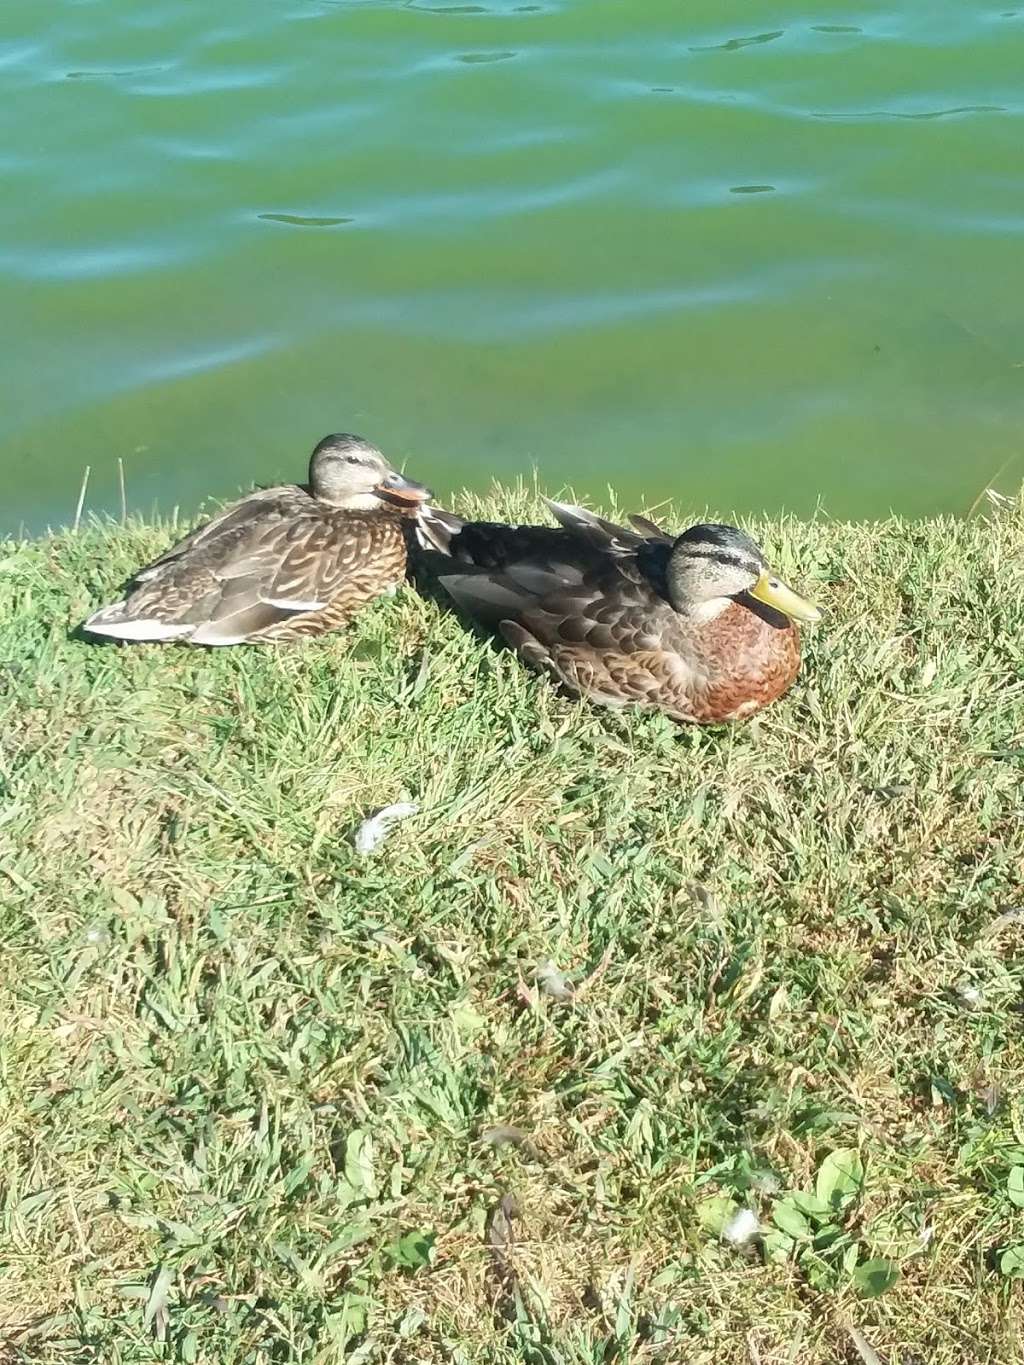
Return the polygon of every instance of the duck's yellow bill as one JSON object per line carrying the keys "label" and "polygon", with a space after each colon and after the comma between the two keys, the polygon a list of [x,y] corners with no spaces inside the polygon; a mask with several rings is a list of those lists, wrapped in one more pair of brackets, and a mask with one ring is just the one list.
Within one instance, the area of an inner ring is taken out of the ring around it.
{"label": "duck's yellow bill", "polygon": [[776,576],[765,571],[748,591],[750,596],[798,622],[812,623],[821,619],[821,612],[809,602],[802,598]]}

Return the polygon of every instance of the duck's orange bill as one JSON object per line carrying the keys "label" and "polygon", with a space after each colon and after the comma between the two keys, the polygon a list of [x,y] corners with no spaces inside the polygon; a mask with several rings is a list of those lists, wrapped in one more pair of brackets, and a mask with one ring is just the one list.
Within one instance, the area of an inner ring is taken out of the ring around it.
{"label": "duck's orange bill", "polygon": [[417,506],[426,501],[432,496],[431,490],[424,485],[397,472],[393,472],[385,477],[374,489],[375,494],[384,500],[400,506],[412,507]]}

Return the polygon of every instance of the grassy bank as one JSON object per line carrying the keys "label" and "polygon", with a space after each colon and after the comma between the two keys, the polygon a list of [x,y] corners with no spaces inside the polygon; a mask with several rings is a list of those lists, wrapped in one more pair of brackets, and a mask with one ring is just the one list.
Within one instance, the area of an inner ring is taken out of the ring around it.
{"label": "grassy bank", "polygon": [[[735,1365],[873,1360],[934,1365],[1017,1361],[1024,1251],[1023,887],[1024,505],[966,522],[758,525],[776,568],[826,609],[795,693],[752,726],[722,731],[679,730],[656,716],[602,713],[567,701],[410,589],[372,609],[350,635],[295,648],[221,651],[86,645],[67,631],[172,534],[154,525],[100,526],[0,549],[0,942],[0,1359],[13,1361],[406,1362],[572,1365],[656,1359]],[[354,853],[351,832],[365,813],[410,797],[422,806],[373,857]],[[735,1248],[717,1234],[737,1207],[757,1212],[765,1243]],[[560,1002],[534,980],[546,960],[578,986]],[[524,514],[527,495],[505,494],[490,512]]]}

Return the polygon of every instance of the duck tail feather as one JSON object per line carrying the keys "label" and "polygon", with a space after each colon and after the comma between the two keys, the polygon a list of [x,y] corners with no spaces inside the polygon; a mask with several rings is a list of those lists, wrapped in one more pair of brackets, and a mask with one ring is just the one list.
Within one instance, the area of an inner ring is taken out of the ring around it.
{"label": "duck tail feather", "polygon": [[566,530],[581,535],[599,548],[616,553],[630,553],[642,545],[642,538],[626,528],[603,518],[582,507],[545,498],[545,502],[555,518]]}
{"label": "duck tail feather", "polygon": [[103,608],[96,612],[83,623],[82,630],[89,634],[127,641],[149,641],[156,642],[180,639],[191,635],[195,624],[167,622],[151,617],[136,617],[126,610],[127,602],[120,601]]}
{"label": "duck tail feather", "polygon": [[414,525],[418,544],[424,550],[433,550],[450,557],[452,539],[459,534],[465,525],[464,521],[453,514],[428,505],[423,505],[420,509]]}
{"label": "duck tail feather", "polygon": [[673,541],[672,535],[652,520],[639,514],[630,514],[629,519],[632,526],[645,537],[669,543]]}

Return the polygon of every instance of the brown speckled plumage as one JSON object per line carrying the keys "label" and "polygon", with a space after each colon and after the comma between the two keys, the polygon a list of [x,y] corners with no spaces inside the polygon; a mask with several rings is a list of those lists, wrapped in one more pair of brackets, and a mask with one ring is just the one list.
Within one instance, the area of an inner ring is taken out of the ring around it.
{"label": "brown speckled plumage", "polygon": [[[87,631],[123,639],[174,639],[196,644],[223,645],[250,642],[287,642],[332,631],[347,624],[360,608],[403,581],[406,564],[405,521],[427,491],[394,472],[373,448],[353,437],[331,437],[320,444],[320,472],[311,464],[310,486],[288,485],[259,490],[236,502],[135,575],[125,600],[99,611],[84,625]],[[366,505],[336,505],[325,498],[333,478],[338,497]],[[403,499],[404,508],[384,500],[392,494]]]}
{"label": "brown speckled plumage", "polygon": [[[800,660],[799,632],[786,616],[743,592],[724,601],[711,620],[675,609],[667,581],[675,541],[639,518],[642,536],[577,509],[551,504],[561,527],[516,527],[464,522],[431,508],[423,511],[420,526],[427,561],[456,602],[470,614],[496,629],[527,663],[547,673],[576,694],[609,706],[635,705],[660,709],[677,721],[706,724],[745,718],[781,696],[796,678]],[[760,557],[760,552],[734,528],[716,528],[733,534]]]}

